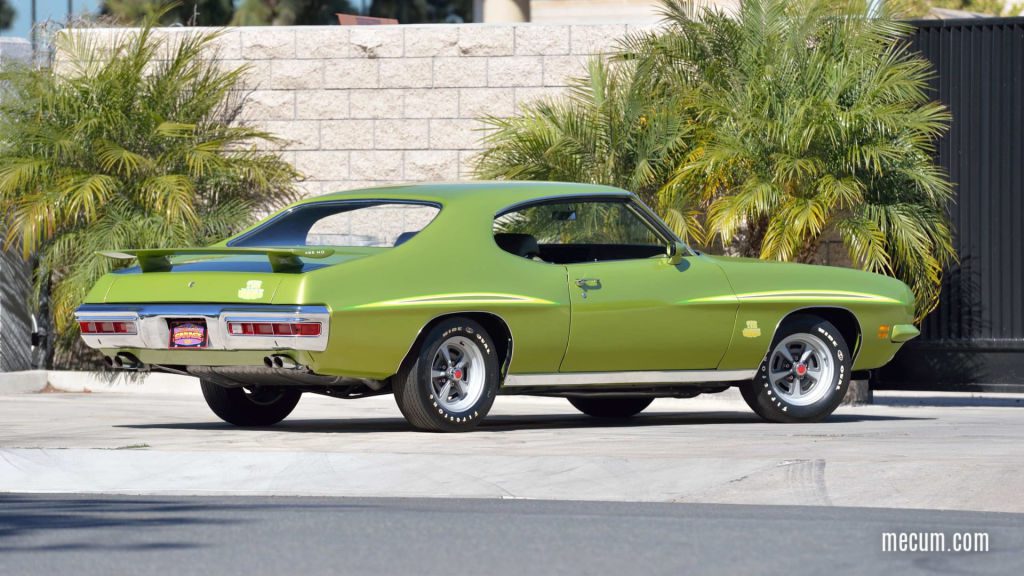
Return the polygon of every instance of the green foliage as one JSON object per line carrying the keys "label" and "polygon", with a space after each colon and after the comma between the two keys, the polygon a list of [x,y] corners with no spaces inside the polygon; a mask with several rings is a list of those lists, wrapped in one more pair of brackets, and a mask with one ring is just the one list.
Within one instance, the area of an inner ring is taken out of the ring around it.
{"label": "green foliage", "polygon": [[197,26],[224,26],[229,24],[234,13],[234,0],[184,0],[177,2],[166,0],[104,0],[101,6],[101,13],[109,16],[126,25],[133,25],[148,18],[157,18],[162,25],[179,24]]}
{"label": "green foliage", "polygon": [[4,92],[0,98],[0,230],[7,229],[6,243],[20,245],[26,257],[35,256],[42,265],[35,276],[38,291],[52,284],[51,303],[55,325],[66,347],[76,334],[71,313],[98,278],[112,269],[114,261],[94,255],[96,251],[135,248],[202,246],[226,237],[252,223],[254,211],[271,208],[294,198],[295,169],[267,149],[277,142],[271,135],[236,122],[242,101],[239,83],[245,69],[224,71],[217,62],[200,57],[217,35],[192,33],[157,35],[150,25],[97,44],[92,36],[70,32],[57,36],[57,68],[13,70],[2,74]]}
{"label": "green foliage", "polygon": [[491,129],[485,135],[485,148],[477,165],[478,176],[486,179],[543,180],[606,184],[634,191],[648,204],[664,206],[663,214],[681,234],[692,237],[702,235],[699,219],[700,206],[686,203],[690,198],[680,197],[670,204],[659,202],[659,191],[670,178],[678,161],[693,146],[694,128],[681,99],[669,92],[662,97],[653,97],[646,82],[634,74],[632,66],[596,60],[589,61],[585,77],[572,80],[568,95],[560,99],[540,101],[525,108],[521,117],[483,119]]}
{"label": "green foliage", "polygon": [[665,28],[627,37],[614,64],[594,64],[566,99],[528,105],[522,118],[488,121],[492,128],[478,168],[482,177],[569,180],[610,184],[640,192],[686,240],[700,244],[720,242],[739,254],[769,259],[813,261],[819,241],[827,237],[840,237],[854,262],[868,270],[894,275],[913,287],[921,316],[936,306],[943,266],[954,258],[946,209],[952,186],[931,159],[933,142],[944,132],[949,114],[926,96],[930,65],[908,51],[904,39],[909,28],[885,14],[868,19],[866,2],[834,0],[743,0],[735,17],[671,0],[664,4]]}
{"label": "green foliage", "polygon": [[322,25],[337,24],[336,13],[355,13],[354,9],[348,0],[241,0],[231,24],[244,26],[253,25]]}
{"label": "green foliage", "polygon": [[941,8],[959,10],[997,16],[1019,14],[1021,10],[1019,5],[1011,4],[1002,0],[896,0],[891,2],[893,8],[897,10],[900,14],[910,18],[918,18],[927,15],[931,8]]}

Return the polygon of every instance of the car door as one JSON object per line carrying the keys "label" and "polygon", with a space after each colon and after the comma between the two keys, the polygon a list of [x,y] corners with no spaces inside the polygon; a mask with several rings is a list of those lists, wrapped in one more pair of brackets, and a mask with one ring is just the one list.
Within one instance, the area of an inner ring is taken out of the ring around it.
{"label": "car door", "polygon": [[610,202],[592,200],[561,209],[560,216],[575,224],[583,224],[590,228],[573,233],[563,231],[562,238],[577,247],[577,256],[567,263],[571,313],[569,342],[560,368],[560,372],[593,372],[671,370],[703,370],[716,368],[729,345],[738,306],[724,272],[712,260],[696,255],[687,256],[674,266],[665,255],[667,244],[675,240],[654,224],[640,207],[627,199]]}

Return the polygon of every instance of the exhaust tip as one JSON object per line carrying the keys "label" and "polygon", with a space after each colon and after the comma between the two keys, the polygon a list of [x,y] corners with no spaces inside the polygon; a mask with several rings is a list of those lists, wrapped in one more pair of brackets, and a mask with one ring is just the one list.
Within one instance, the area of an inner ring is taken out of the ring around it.
{"label": "exhaust tip", "polygon": [[104,356],[104,362],[107,367],[114,367],[114,359],[109,356]]}
{"label": "exhaust tip", "polygon": [[264,363],[269,367],[280,369],[294,370],[302,368],[297,362],[287,355],[279,355],[275,354],[266,358]]}
{"label": "exhaust tip", "polygon": [[113,363],[115,367],[128,370],[137,370],[144,367],[143,363],[138,358],[131,354],[123,353],[113,357]]}

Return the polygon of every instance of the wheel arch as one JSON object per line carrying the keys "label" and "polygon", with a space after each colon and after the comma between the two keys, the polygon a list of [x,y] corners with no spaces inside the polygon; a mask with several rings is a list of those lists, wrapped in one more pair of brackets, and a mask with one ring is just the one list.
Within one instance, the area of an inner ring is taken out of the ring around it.
{"label": "wheel arch", "polygon": [[499,376],[503,380],[511,361],[513,353],[513,336],[506,320],[499,315],[492,312],[482,311],[463,311],[461,312],[448,312],[434,317],[422,326],[414,339],[402,361],[403,365],[413,358],[426,336],[434,326],[447,319],[457,317],[469,318],[477,322],[486,330],[493,340],[498,357],[500,368]]}
{"label": "wheel arch", "polygon": [[784,324],[794,316],[805,315],[812,315],[817,316],[833,324],[838,330],[850,349],[852,357],[852,362],[856,360],[861,347],[862,330],[859,321],[854,313],[847,308],[836,306],[812,306],[792,310],[780,319],[773,334],[773,342]]}

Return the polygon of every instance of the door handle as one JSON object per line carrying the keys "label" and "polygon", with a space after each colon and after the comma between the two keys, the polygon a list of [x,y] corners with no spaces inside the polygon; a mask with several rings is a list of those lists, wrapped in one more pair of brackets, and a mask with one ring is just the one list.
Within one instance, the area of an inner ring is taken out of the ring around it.
{"label": "door handle", "polygon": [[581,288],[585,290],[589,288],[601,288],[601,283],[600,279],[594,278],[580,278],[575,281],[576,285]]}

